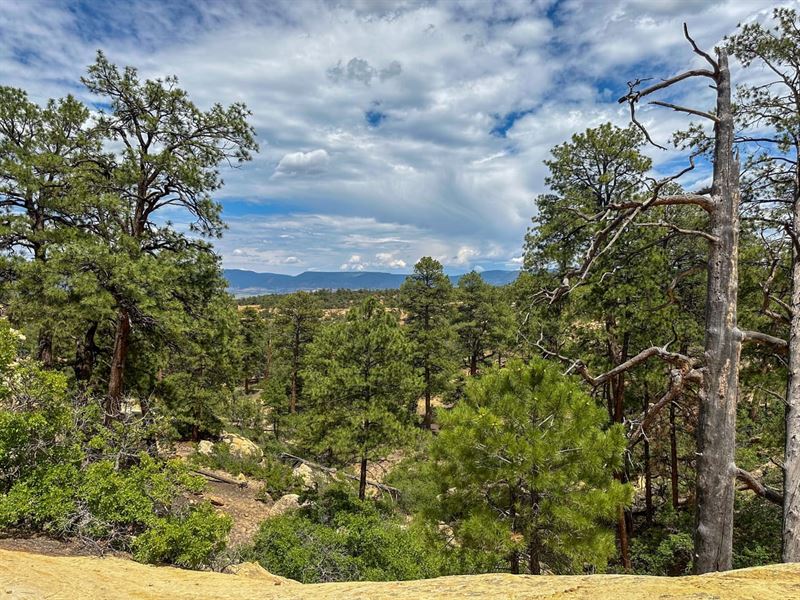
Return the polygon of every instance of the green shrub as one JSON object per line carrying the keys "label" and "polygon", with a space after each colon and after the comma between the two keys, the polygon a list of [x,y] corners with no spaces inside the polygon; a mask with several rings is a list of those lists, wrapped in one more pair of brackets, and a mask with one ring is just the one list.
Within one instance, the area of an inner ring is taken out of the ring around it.
{"label": "green shrub", "polygon": [[39,532],[58,537],[86,536],[117,549],[133,551],[138,560],[170,562],[189,567],[207,566],[223,548],[231,521],[206,505],[182,510],[187,494],[200,491],[204,485],[203,479],[192,475],[181,461],[164,461],[146,453],[161,424],[115,423],[110,427],[103,426],[96,403],[74,404],[69,401],[64,376],[44,370],[33,361],[15,358],[15,336],[5,322],[0,319],[0,529]]}
{"label": "green shrub", "polygon": [[649,546],[638,539],[633,541],[631,551],[632,559],[637,571],[651,575],[676,576],[690,574],[692,569],[693,545],[692,536],[688,533],[675,533],[666,535],[655,547]]}
{"label": "green shrub", "polygon": [[132,548],[136,560],[149,563],[169,563],[189,568],[198,568],[210,565],[213,558],[225,548],[226,537],[233,523],[229,517],[220,515],[206,502],[190,509],[186,514],[156,519],[148,529],[133,541]]}
{"label": "green shrub", "polygon": [[192,458],[197,464],[236,475],[240,473],[263,482],[262,496],[268,494],[272,497],[277,497],[285,494],[294,493],[300,494],[303,490],[303,483],[302,479],[294,475],[291,467],[272,457],[267,456],[259,460],[253,458],[237,456],[231,453],[228,445],[224,443],[218,443],[213,446],[212,455],[196,455]]}
{"label": "green shrub", "polygon": [[329,525],[317,523],[301,514],[283,516],[263,521],[254,542],[251,556],[270,572],[306,583],[338,581],[380,581],[416,579],[436,576],[441,573],[441,561],[420,531],[402,526],[377,514],[360,514],[345,513],[338,515]]}

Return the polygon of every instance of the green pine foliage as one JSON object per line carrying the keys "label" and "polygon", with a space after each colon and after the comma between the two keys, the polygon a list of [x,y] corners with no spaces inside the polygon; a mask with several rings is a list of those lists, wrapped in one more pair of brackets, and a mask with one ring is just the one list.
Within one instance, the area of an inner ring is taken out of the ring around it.
{"label": "green pine foliage", "polygon": [[431,404],[432,398],[440,395],[449,389],[456,367],[453,359],[455,347],[455,338],[452,323],[454,312],[453,306],[454,294],[450,279],[444,274],[442,264],[429,257],[424,257],[416,263],[413,273],[405,280],[400,289],[400,305],[405,314],[404,332],[412,345],[412,357],[415,370],[422,379],[423,385],[422,393],[425,400],[424,426],[429,429],[433,418]]}
{"label": "green pine foliage", "polygon": [[504,563],[517,572],[521,556],[527,560],[530,572],[538,573],[541,565],[560,573],[581,572],[587,563],[601,570],[614,552],[613,534],[609,526],[621,507],[631,501],[631,488],[616,481],[611,474],[620,466],[626,439],[620,426],[607,427],[607,416],[576,383],[560,374],[557,368],[538,359],[529,364],[512,360],[505,369],[493,369],[468,385],[466,399],[442,418],[442,430],[431,446],[431,456],[440,494],[433,516],[448,525],[463,548],[493,556],[498,569]]}
{"label": "green pine foliage", "polygon": [[315,454],[342,466],[358,460],[361,464],[361,498],[365,493],[364,483],[368,461],[380,457],[403,441],[412,418],[421,384],[411,365],[411,348],[400,328],[397,315],[387,310],[373,297],[349,312],[344,321],[332,323],[322,330],[309,348],[308,367],[304,373],[309,404],[303,423],[301,434],[305,445]]}

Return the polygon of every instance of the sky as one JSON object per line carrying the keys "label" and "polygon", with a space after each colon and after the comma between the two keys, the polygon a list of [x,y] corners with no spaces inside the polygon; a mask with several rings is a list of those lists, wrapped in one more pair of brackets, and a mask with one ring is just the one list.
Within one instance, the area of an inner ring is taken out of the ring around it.
{"label": "sky", "polygon": [[[682,35],[684,20],[700,46],[710,50],[745,21],[764,20],[778,3],[755,0],[397,0],[272,0],[136,0],[0,0],[0,84],[24,88],[35,102],[72,94],[95,107],[97,102],[79,82],[99,49],[115,64],[135,66],[147,79],[175,75],[199,107],[242,101],[249,107],[261,150],[251,162],[221,172],[226,185],[216,194],[229,229],[215,245],[225,267],[291,274],[309,270],[409,272],[420,256],[434,256],[451,272],[519,268],[524,234],[536,209],[535,198],[546,191],[544,161],[552,147],[574,134],[607,121],[626,126],[630,115],[615,101],[636,77],[666,77],[700,64]],[[667,142],[672,132],[689,124],[684,115],[654,107],[643,107],[641,115],[656,141]],[[671,92],[670,101],[709,109],[713,92],[691,82]],[[683,161],[678,152],[649,149],[657,172],[667,173]],[[689,190],[709,177],[702,167],[682,182]],[[734,79],[758,77],[734,67]],[[184,215],[170,215],[179,227]]]}

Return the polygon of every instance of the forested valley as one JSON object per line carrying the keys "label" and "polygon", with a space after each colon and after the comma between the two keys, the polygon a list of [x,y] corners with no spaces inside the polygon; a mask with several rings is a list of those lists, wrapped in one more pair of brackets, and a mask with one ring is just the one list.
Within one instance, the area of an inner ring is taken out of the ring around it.
{"label": "forested valley", "polygon": [[[633,81],[618,93],[631,121],[581,130],[549,152],[546,194],[536,197],[523,247],[524,266],[514,284],[494,288],[473,270],[453,285],[439,259],[421,256],[399,291],[321,291],[234,299],[227,291],[214,241],[224,234],[222,207],[215,197],[229,168],[243,169],[259,148],[245,104],[198,109],[174,77],[151,81],[99,54],[80,83],[100,100],[91,108],[70,96],[38,105],[21,89],[0,86],[0,537],[1,541],[49,538],[96,553],[121,553],[141,562],[219,570],[248,559],[270,572],[303,582],[403,580],[476,573],[630,573],[673,576],[800,560],[800,14],[782,7],[774,12],[775,29],[752,23],[741,27],[712,52],[698,46],[686,28],[686,72]],[[685,128],[663,141],[647,128],[637,111],[644,103],[685,115]],[[706,85],[705,106],[674,105],[668,90],[697,80]],[[655,174],[650,156],[668,146],[677,154],[670,173]],[[710,169],[707,189],[683,189],[683,176],[700,167]],[[762,83],[741,86],[734,74],[758,68]],[[247,528],[235,507],[246,500]]]}

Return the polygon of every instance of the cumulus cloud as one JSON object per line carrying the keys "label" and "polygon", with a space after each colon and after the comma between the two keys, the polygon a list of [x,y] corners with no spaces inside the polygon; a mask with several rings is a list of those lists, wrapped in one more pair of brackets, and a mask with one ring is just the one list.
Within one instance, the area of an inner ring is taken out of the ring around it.
{"label": "cumulus cloud", "polygon": [[322,149],[317,149],[309,152],[296,152],[285,154],[278,163],[275,169],[275,175],[296,175],[320,173],[324,171],[330,161],[330,157],[326,150]]}
{"label": "cumulus cloud", "polygon": [[[685,19],[703,48],[712,48],[740,22],[763,17],[774,3],[770,0],[668,0],[548,1],[416,0],[388,3],[364,0],[275,2],[268,9],[247,0],[181,2],[111,0],[102,3],[6,2],[0,12],[0,68],[4,84],[24,87],[37,102],[71,93],[88,102],[96,101],[77,83],[99,47],[117,64],[137,66],[144,77],[175,75],[200,107],[243,101],[251,109],[261,151],[252,163],[223,174],[227,185],[215,196],[222,201],[230,228],[216,245],[226,266],[292,272],[307,269],[368,268],[407,269],[422,256],[431,255],[453,270],[515,266],[537,195],[545,191],[545,160],[550,148],[577,132],[606,121],[626,125],[630,116],[615,101],[631,78],[673,74],[696,61],[680,30]],[[641,117],[661,142],[688,122],[681,114],[643,107]],[[690,84],[674,89],[674,103],[707,105],[711,91]],[[650,151],[658,170],[670,169],[678,153]],[[701,167],[685,183],[688,187],[708,176]]]}

